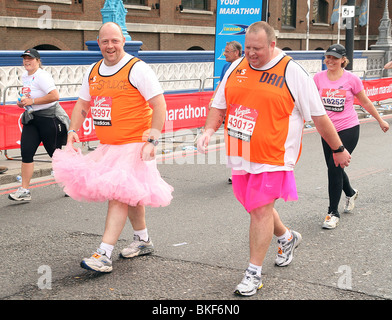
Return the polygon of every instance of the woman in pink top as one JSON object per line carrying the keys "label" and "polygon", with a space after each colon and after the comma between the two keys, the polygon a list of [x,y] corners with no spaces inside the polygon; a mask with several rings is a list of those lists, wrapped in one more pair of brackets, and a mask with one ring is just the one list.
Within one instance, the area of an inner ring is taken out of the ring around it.
{"label": "woman in pink top", "polygon": [[354,105],[354,97],[358,99],[362,107],[372,115],[378,121],[383,133],[389,130],[389,124],[381,118],[373,104],[366,95],[364,89],[363,84],[360,78],[352,73],[344,69],[349,62],[346,56],[346,51],[345,47],[339,44],[334,44],[328,48],[325,54],[325,63],[328,69],[318,73],[313,77],[328,115],[332,121],[343,143],[341,147],[336,150],[331,150],[327,143],[322,139],[324,154],[328,169],[328,181],[329,203],[328,213],[323,224],[323,228],[330,229],[336,228],[339,222],[340,216],[338,210],[338,206],[342,192],[346,194],[346,203],[344,207],[344,212],[351,212],[354,207],[354,202],[358,195],[358,190],[352,188],[348,177],[343,168],[335,166],[333,159],[333,153],[341,152],[346,148],[351,154],[356,147],[359,137],[359,120]]}

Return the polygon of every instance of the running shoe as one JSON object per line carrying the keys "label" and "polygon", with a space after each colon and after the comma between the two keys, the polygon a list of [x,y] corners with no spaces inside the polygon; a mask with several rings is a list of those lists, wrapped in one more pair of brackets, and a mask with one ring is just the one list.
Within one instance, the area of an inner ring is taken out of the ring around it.
{"label": "running shoe", "polygon": [[9,194],[8,197],[10,200],[19,201],[30,201],[31,199],[31,194],[29,190],[21,187],[19,187],[16,192],[12,193]]}
{"label": "running shoe", "polygon": [[294,251],[302,241],[302,237],[301,234],[295,231],[291,230],[292,238],[287,241],[280,241],[278,240],[279,247],[278,249],[278,253],[276,257],[275,262],[276,265],[281,267],[286,266],[292,262]]}
{"label": "running shoe", "polygon": [[85,269],[94,271],[98,272],[107,273],[112,271],[112,262],[106,255],[106,254],[105,250],[98,248],[96,252],[89,258],[84,258],[81,262],[81,267]]}
{"label": "running shoe", "polygon": [[120,255],[121,257],[126,258],[130,258],[142,255],[150,254],[150,253],[154,252],[154,247],[152,241],[149,239],[147,242],[140,239],[140,237],[134,234],[134,238],[130,245],[122,250],[121,249]]}
{"label": "running shoe", "polygon": [[347,213],[351,213],[355,206],[355,201],[358,196],[358,190],[354,189],[355,193],[353,196],[349,197],[346,196],[346,202],[344,208],[344,212]]}
{"label": "running shoe", "polygon": [[254,295],[257,291],[263,287],[262,280],[260,276],[257,276],[256,272],[248,269],[245,272],[244,278],[242,280],[240,284],[238,284],[234,292],[235,293],[239,295],[246,296],[250,296]]}
{"label": "running shoe", "polygon": [[322,228],[327,229],[333,229],[337,227],[339,223],[340,218],[335,215],[334,215],[331,213],[329,213],[326,217],[323,223]]}

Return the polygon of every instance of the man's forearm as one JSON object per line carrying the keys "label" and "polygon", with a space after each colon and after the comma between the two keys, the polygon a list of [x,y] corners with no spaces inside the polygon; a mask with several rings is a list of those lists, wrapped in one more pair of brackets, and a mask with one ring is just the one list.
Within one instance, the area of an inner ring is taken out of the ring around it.
{"label": "man's forearm", "polygon": [[73,111],[71,115],[70,130],[73,130],[78,131],[87,116],[90,106],[90,102],[88,101],[83,100],[79,98],[76,103],[74,107]]}
{"label": "man's forearm", "polygon": [[205,131],[210,132],[208,133],[212,134],[218,130],[221,126],[224,120],[226,112],[226,109],[223,109],[211,108],[208,114],[204,128],[205,128]]}
{"label": "man's forearm", "polygon": [[323,139],[325,140],[332,150],[336,150],[337,149],[342,145],[342,141],[337,133],[335,128],[333,124],[327,115],[323,115],[325,116],[318,116],[312,117],[312,118],[317,130]]}
{"label": "man's forearm", "polygon": [[149,137],[156,140],[160,137],[162,129],[163,129],[165,123],[166,113],[166,103],[163,95],[159,95],[155,97],[154,97],[148,101],[153,111],[151,123],[151,129],[149,133]]}

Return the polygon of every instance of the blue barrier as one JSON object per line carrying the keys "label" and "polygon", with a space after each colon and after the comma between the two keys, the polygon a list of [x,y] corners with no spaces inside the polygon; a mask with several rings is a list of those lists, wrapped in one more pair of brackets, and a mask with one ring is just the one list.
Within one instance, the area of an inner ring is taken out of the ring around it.
{"label": "blue barrier", "polygon": [[[139,51],[138,57],[147,63],[180,63],[203,62],[214,62],[214,51]],[[100,51],[71,51],[49,50],[39,51],[43,65],[47,66],[60,65],[89,65],[102,59],[102,55]],[[0,67],[9,66],[18,66],[22,64],[21,54],[25,51],[0,51]]]}
{"label": "blue barrier", "polygon": [[[180,63],[203,62],[214,62],[214,51],[197,51],[190,50],[188,51],[138,51],[138,57],[147,63]],[[54,65],[89,65],[101,59],[102,55],[100,51],[71,51],[49,50],[43,50],[38,52],[40,52],[42,63],[47,66]],[[11,51],[0,50],[0,66],[18,66],[22,64],[21,55],[24,51]],[[286,51],[287,54],[297,60],[323,60],[324,56],[324,51]],[[354,51],[354,59],[361,58],[366,58],[366,51]]]}

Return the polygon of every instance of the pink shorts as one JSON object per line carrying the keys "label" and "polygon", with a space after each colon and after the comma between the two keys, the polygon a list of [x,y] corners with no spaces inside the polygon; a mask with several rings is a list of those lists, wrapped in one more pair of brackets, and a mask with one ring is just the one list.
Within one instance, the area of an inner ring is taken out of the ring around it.
{"label": "pink shorts", "polygon": [[243,205],[248,213],[257,208],[268,204],[277,199],[281,198],[287,201],[294,201],[298,200],[297,188],[293,171],[264,172],[259,174],[251,174],[244,171],[232,170],[232,185],[234,194],[239,202]]}

